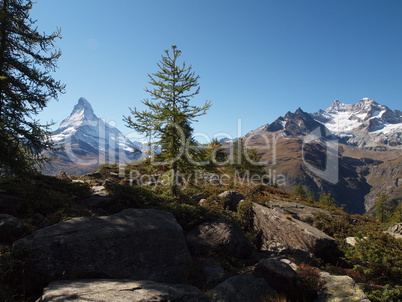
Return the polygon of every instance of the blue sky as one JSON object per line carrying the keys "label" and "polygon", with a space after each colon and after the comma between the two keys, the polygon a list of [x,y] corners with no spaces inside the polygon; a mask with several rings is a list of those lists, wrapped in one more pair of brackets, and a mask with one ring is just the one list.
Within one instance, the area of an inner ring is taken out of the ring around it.
{"label": "blue sky", "polygon": [[[38,0],[30,14],[41,31],[51,32],[57,27],[61,27],[63,39],[57,42],[63,53],[54,76],[68,86],[58,102],[52,100],[39,116],[42,122],[53,120],[58,124],[69,115],[80,96],[86,98],[92,104],[96,114],[115,125],[124,133],[136,137],[124,124],[121,117],[130,113],[128,107],[143,108],[141,100],[148,97],[143,88],[149,87],[147,74],[156,72],[158,62],[164,50],[175,44],[182,52],[182,58],[200,77],[201,92],[192,102],[201,106],[207,99],[213,103],[209,112],[193,125],[195,132],[202,132],[211,137],[220,132],[236,137],[274,120],[288,111],[295,111],[299,106],[308,113],[327,108],[336,98],[345,103],[354,103],[367,96],[393,109],[402,109],[402,1],[336,0],[274,0],[114,0]],[[239,134],[238,119],[242,120]]]}

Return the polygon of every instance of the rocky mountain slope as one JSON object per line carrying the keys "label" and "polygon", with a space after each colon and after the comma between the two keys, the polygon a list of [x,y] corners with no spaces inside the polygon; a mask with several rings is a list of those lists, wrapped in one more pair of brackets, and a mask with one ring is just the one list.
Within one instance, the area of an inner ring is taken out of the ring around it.
{"label": "rocky mountain slope", "polygon": [[80,98],[74,108],[72,112],[66,119],[62,121],[59,127],[54,133],[52,139],[55,144],[63,148],[57,154],[57,159],[52,161],[52,166],[47,167],[50,173],[56,173],[62,170],[72,174],[81,175],[92,171],[102,164],[110,164],[114,163],[121,164],[125,164],[142,156],[143,143],[137,142],[132,142],[120,132],[117,128],[113,127],[100,118],[96,116],[90,103],[84,98]]}
{"label": "rocky mountain slope", "polygon": [[339,205],[345,204],[347,212],[354,213],[363,213],[372,209],[379,192],[385,191],[394,202],[398,204],[402,199],[402,171],[401,167],[402,155],[402,116],[400,111],[394,111],[370,99],[363,99],[356,104],[346,105],[337,100],[325,111],[321,110],[313,114],[306,113],[300,108],[293,113],[289,112],[271,123],[262,126],[252,131],[245,136],[249,146],[256,148],[266,163],[270,176],[282,180],[283,188],[292,191],[297,184],[301,183],[309,190],[317,194],[321,192],[330,192]]}

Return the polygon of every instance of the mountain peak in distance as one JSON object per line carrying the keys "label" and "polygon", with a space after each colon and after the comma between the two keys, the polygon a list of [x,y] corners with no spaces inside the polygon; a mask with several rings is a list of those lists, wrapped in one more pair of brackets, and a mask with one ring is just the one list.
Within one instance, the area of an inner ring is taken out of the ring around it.
{"label": "mountain peak in distance", "polygon": [[64,171],[76,174],[83,174],[92,171],[102,164],[126,164],[131,161],[140,158],[142,154],[143,145],[138,142],[132,142],[121,132],[116,128],[111,126],[102,119],[97,117],[89,101],[81,97],[71,113],[67,118],[62,121],[59,127],[51,137],[54,143],[64,148],[58,155],[59,159],[54,160],[51,165],[55,166],[54,172],[58,172],[57,166],[62,166]]}

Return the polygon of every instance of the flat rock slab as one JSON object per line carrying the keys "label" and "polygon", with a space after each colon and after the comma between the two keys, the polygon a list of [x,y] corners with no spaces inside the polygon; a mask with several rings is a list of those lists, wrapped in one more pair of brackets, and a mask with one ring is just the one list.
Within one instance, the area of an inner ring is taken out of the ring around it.
{"label": "flat rock slab", "polygon": [[127,209],[117,214],[109,216],[76,218],[41,229],[29,236],[15,242],[13,248],[24,248],[34,256],[34,264],[48,282],[61,279],[103,278],[118,279],[150,280],[167,283],[180,283],[185,280],[185,276],[191,264],[191,257],[185,241],[182,228],[171,213],[152,209]]}
{"label": "flat rock slab", "polygon": [[325,272],[320,273],[320,278],[324,280],[326,283],[318,298],[314,302],[371,302],[364,293],[353,280],[353,279],[348,276],[335,276]]}
{"label": "flat rock slab", "polygon": [[282,201],[273,199],[267,202],[266,206],[282,213],[291,215],[295,218],[304,222],[311,224],[313,223],[315,215],[318,214],[324,214],[330,216],[332,215],[329,211],[322,209],[308,206],[298,203],[294,202]]}
{"label": "flat rock slab", "polygon": [[60,302],[64,301],[89,302],[144,302],[146,301],[159,302],[173,301],[178,302],[210,302],[209,298],[197,288],[189,285],[175,284],[164,284],[151,281],[115,280],[103,279],[105,280],[83,280],[57,281],[52,283],[44,289],[43,296],[36,301],[39,302]]}

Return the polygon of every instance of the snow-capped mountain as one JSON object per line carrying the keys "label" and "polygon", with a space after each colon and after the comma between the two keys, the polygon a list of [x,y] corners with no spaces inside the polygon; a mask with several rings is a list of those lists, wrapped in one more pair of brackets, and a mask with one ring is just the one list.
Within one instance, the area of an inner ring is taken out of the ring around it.
{"label": "snow-capped mountain", "polygon": [[393,111],[386,106],[379,104],[373,100],[368,98],[364,98],[355,104],[345,104],[336,99],[332,105],[325,110],[321,110],[310,115],[316,120],[324,125],[335,135],[340,138],[342,142],[359,147],[370,148],[374,148],[379,146],[383,146],[393,149],[398,149],[402,148],[402,113],[397,110]]}
{"label": "snow-capped mountain", "polygon": [[323,124],[315,120],[310,114],[305,112],[300,108],[299,108],[293,113],[289,111],[285,115],[278,118],[273,122],[269,124],[264,125],[248,133],[246,136],[257,136],[266,133],[280,133],[281,136],[286,137],[292,137],[303,136],[307,135],[311,133],[316,129],[320,129],[321,136],[326,137],[330,135],[328,131]]}
{"label": "snow-capped mountain", "polygon": [[[77,165],[81,168],[86,166],[89,168],[84,170],[90,171],[102,164],[112,164],[114,163],[123,165],[131,161],[141,157],[144,146],[141,142],[132,142],[117,129],[96,116],[90,103],[84,98],[80,98],[72,112],[66,119],[62,121],[59,127],[52,136],[53,142],[64,148],[58,154],[59,158],[63,160],[63,169],[66,170],[66,167]],[[58,164],[57,159],[53,166]]]}
{"label": "snow-capped mountain", "polygon": [[269,124],[264,125],[250,132],[246,135],[249,145],[256,148],[263,161],[267,163],[267,170],[272,178],[277,180],[282,176],[284,189],[292,191],[296,185],[301,184],[317,194],[321,192],[330,192],[339,205],[345,204],[347,212],[354,213],[363,213],[372,209],[380,192],[386,191],[395,204],[402,201],[402,172],[401,167],[402,145],[402,111],[393,110],[370,99],[365,98],[355,104],[345,104],[337,100],[328,108],[312,114],[307,113],[299,108],[294,113],[289,112]]}

